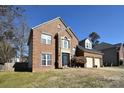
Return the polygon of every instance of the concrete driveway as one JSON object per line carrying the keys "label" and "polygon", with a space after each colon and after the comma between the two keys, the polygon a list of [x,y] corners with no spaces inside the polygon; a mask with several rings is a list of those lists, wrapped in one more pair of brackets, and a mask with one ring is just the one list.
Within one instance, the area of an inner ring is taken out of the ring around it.
{"label": "concrete driveway", "polygon": [[98,69],[101,69],[105,70],[118,71],[124,71],[124,66],[119,66],[121,67],[102,67]]}

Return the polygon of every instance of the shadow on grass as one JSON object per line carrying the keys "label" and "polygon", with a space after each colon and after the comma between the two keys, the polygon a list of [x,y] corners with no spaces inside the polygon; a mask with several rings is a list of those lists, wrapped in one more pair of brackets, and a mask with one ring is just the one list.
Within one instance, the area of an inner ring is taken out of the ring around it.
{"label": "shadow on grass", "polygon": [[16,62],[13,67],[15,72],[33,72],[31,71],[33,70],[28,68],[28,63],[26,62],[19,62],[21,63]]}

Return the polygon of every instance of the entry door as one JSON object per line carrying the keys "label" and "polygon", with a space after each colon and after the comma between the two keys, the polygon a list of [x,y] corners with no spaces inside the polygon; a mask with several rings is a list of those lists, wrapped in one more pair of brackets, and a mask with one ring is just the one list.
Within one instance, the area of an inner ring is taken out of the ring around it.
{"label": "entry door", "polygon": [[62,66],[67,66],[69,63],[69,58],[70,60],[69,53],[62,53]]}

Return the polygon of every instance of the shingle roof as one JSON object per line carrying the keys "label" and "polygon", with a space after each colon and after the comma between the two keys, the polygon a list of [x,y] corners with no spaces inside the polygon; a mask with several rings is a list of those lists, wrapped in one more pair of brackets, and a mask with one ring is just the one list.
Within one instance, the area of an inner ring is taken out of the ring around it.
{"label": "shingle roof", "polygon": [[114,48],[119,47],[117,48],[121,47],[122,43],[112,44],[104,42],[103,42],[99,44],[94,47],[94,49],[99,50],[103,50],[111,48]]}
{"label": "shingle roof", "polygon": [[78,44],[77,48],[85,52],[93,53],[102,55],[104,54],[100,51],[93,49],[87,49],[79,45]]}
{"label": "shingle roof", "polygon": [[118,44],[115,44],[112,46],[119,47],[123,44],[121,43],[116,43]]}

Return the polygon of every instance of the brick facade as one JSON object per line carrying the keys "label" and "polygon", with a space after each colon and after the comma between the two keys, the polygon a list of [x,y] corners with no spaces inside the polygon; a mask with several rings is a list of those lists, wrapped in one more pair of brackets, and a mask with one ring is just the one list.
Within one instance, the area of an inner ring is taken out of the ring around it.
{"label": "brick facade", "polygon": [[[49,68],[55,68],[55,62],[58,62],[58,67],[61,68],[62,66],[62,52],[66,53],[66,52],[70,54],[70,60],[72,56],[72,49],[77,47],[75,46],[78,45],[78,40],[77,38],[70,28],[67,27],[63,22],[61,18],[56,18],[52,20],[42,24],[31,29],[33,30],[31,31],[28,45],[29,45],[29,67],[32,68],[33,73],[34,72],[48,69]],[[52,56],[52,62],[50,66],[44,66],[40,63],[42,63],[41,56],[42,53],[50,53]],[[46,44],[43,44],[41,41],[41,34],[46,34],[51,36],[52,37],[52,41],[50,45]],[[63,49],[62,45],[63,43],[62,44],[62,39],[66,37],[70,42],[70,48],[68,49]],[[57,27],[60,26],[61,26],[61,28]]]}

